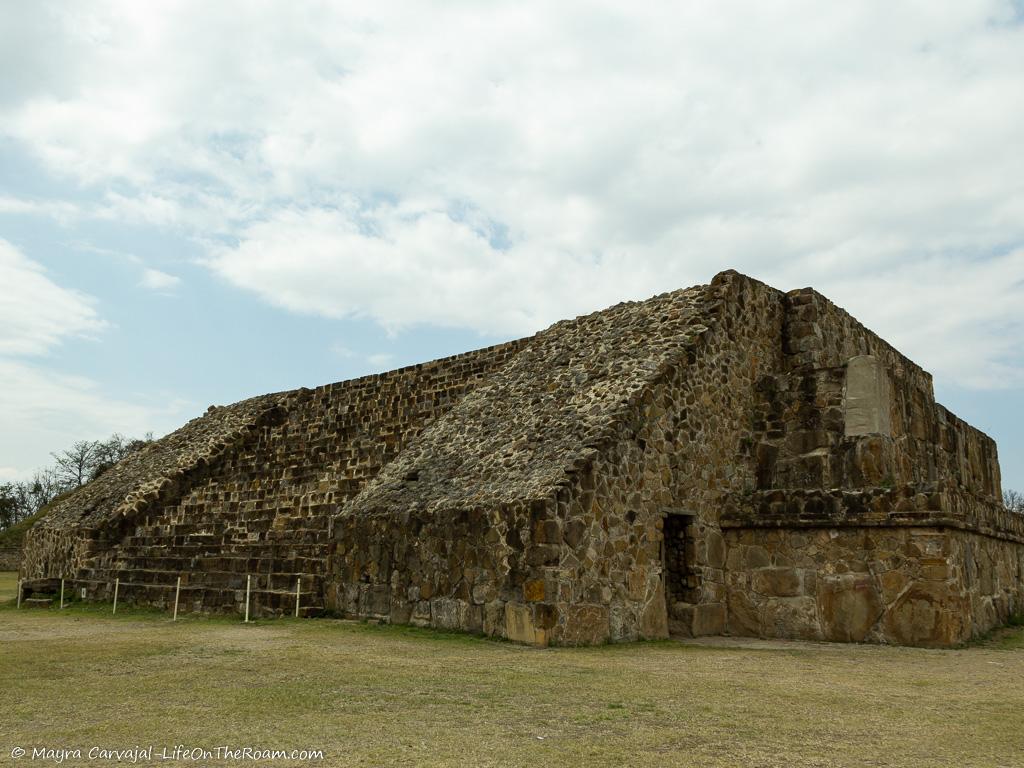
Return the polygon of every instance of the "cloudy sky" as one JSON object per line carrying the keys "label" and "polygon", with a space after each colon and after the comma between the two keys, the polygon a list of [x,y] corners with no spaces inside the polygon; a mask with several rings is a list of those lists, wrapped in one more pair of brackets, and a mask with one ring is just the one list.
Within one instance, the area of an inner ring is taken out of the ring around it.
{"label": "cloudy sky", "polygon": [[561,318],[704,281],[730,266],[784,289],[813,285],[935,374],[939,400],[999,440],[1006,486],[1024,489],[1024,8],[1022,0],[935,2],[415,2],[2,2],[0,15],[0,479],[25,476],[74,439],[168,431],[209,406],[273,390],[326,383],[527,335]]}

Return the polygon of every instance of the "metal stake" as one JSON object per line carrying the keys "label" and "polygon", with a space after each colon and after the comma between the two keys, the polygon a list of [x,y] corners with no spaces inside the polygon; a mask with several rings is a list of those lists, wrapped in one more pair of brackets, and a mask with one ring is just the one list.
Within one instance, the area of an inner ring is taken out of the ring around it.
{"label": "metal stake", "polygon": [[61,581],[60,602],[60,609],[64,609],[64,597],[65,581],[62,577]]}
{"label": "metal stake", "polygon": [[180,593],[181,582],[181,578],[179,575],[177,578],[175,600],[174,605],[174,609],[172,621],[176,621],[178,612],[178,608]]}
{"label": "metal stake", "polygon": [[113,601],[113,609],[112,613],[116,615],[118,597],[119,585],[119,576],[115,580],[115,585]]}
{"label": "metal stake", "polygon": [[251,575],[247,575],[246,595],[245,606],[245,623],[249,623],[249,606],[250,602],[251,580]]}
{"label": "metal stake", "polygon": [[299,618],[300,600],[301,578],[298,578],[296,588],[295,618]]}

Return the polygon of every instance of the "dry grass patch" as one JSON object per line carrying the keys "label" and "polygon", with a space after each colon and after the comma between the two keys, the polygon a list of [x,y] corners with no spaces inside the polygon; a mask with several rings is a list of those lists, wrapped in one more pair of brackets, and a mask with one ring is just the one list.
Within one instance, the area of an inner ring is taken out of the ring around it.
{"label": "dry grass patch", "polygon": [[1020,766],[1024,749],[1024,630],[1011,630],[985,646],[952,651],[798,644],[715,647],[664,642],[577,649],[538,650],[464,636],[338,621],[275,621],[244,625],[234,620],[185,619],[173,625],[165,616],[135,612],[117,619],[82,606],[64,611],[0,609],[0,761],[6,760],[12,746],[219,745],[324,749],[327,765],[522,765],[837,766]]}

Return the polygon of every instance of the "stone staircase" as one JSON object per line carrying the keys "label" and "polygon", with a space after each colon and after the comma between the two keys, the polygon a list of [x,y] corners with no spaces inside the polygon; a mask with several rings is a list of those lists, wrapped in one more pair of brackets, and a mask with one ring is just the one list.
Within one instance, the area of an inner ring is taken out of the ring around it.
{"label": "stone staircase", "polygon": [[[119,579],[118,600],[167,609],[173,605],[177,580],[181,576],[179,612],[244,613],[247,581],[250,585],[250,616],[294,616],[298,586],[299,617],[316,616],[324,610],[323,590],[330,507],[310,512],[308,502],[318,496],[308,481],[290,490],[299,507],[279,508],[280,496],[273,492],[268,504],[237,501],[238,491],[228,491],[213,499],[208,488],[186,495],[179,504],[137,523],[136,527],[92,567],[80,569],[74,580],[76,587],[85,586],[93,599],[113,599],[114,578]],[[240,510],[242,503],[252,507]]]}
{"label": "stone staircase", "polygon": [[[77,493],[88,503],[87,512],[68,504],[65,525],[38,533],[30,574],[64,577],[77,595],[84,586],[87,599],[111,600],[118,579],[118,601],[164,608],[173,606],[177,579],[181,578],[179,612],[244,613],[247,576],[250,580],[250,616],[294,616],[298,585],[301,617],[324,611],[325,575],[331,550],[330,523],[342,508],[433,419],[450,408],[525,345],[523,340],[450,358],[307,390],[295,390],[211,411],[150,448],[150,458],[165,475],[126,461]],[[137,477],[145,477],[146,485],[136,488]]]}

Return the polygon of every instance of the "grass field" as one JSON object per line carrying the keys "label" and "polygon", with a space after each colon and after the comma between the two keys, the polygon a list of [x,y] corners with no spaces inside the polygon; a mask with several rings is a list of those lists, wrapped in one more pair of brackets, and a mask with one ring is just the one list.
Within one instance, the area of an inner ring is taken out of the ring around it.
{"label": "grass field", "polygon": [[14,572],[0,571],[0,604],[16,598],[17,590],[17,574]]}
{"label": "grass field", "polygon": [[[1006,630],[988,643],[953,651],[789,643],[686,644],[663,642],[576,649],[534,649],[458,635],[339,621],[261,621],[248,626],[232,619],[187,618],[172,624],[165,615],[130,611],[112,618],[105,608],[74,605],[64,611],[14,608],[0,606],[0,765],[9,764],[12,748],[81,748],[84,765],[89,747],[244,747],[325,750],[323,762],[275,761],[272,765],[631,766],[1022,766],[1024,757],[1024,630]],[[211,760],[192,765],[238,764]],[[0,586],[13,594],[10,578]]]}

